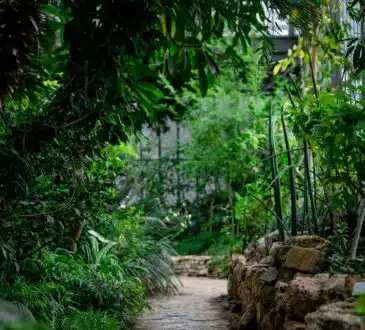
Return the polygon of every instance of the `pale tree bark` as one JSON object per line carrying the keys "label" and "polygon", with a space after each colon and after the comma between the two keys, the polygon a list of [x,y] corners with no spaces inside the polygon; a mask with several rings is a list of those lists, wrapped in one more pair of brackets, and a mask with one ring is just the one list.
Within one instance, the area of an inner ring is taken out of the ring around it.
{"label": "pale tree bark", "polygon": [[359,204],[357,218],[357,225],[354,234],[354,236],[351,249],[350,258],[355,260],[356,256],[357,250],[361,233],[364,221],[365,215],[365,200],[361,200]]}

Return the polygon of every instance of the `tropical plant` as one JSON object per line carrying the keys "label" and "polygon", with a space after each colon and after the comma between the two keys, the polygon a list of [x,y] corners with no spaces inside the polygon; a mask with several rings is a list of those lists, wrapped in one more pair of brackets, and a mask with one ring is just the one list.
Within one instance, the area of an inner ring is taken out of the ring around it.
{"label": "tropical plant", "polygon": [[[83,245],[83,249],[86,257],[87,263],[93,267],[93,268],[98,269],[109,255],[109,253],[117,244],[116,242],[112,242],[107,240],[100,235],[96,237],[92,235],[89,236],[90,244]],[[99,246],[104,242],[104,247]],[[102,243],[99,243],[101,239]],[[117,258],[116,259],[117,262]]]}
{"label": "tropical plant", "polygon": [[64,329],[79,330],[83,329],[98,330],[102,329],[109,330],[119,330],[121,327],[120,322],[114,317],[102,312],[84,311],[77,311],[69,315],[65,315],[61,320],[60,318],[59,323],[57,326],[58,329]]}
{"label": "tropical plant", "polygon": [[[351,36],[346,26],[342,26],[333,18],[333,4],[326,2],[323,6],[317,29],[309,30],[306,38],[300,38],[297,46],[290,50],[288,58],[280,62],[274,69],[274,73],[285,71],[295,66],[298,59],[309,69],[304,74],[301,87],[292,80],[287,85],[286,90],[290,101],[284,109],[293,128],[294,133],[298,139],[303,141],[304,153],[304,169],[305,187],[304,198],[305,216],[309,221],[309,230],[315,233],[325,235],[325,231],[335,227],[334,220],[337,214],[344,214],[348,222],[348,230],[352,233],[358,222],[356,238],[353,243],[352,258],[356,253],[356,247],[363,217],[360,200],[363,199],[362,179],[362,173],[358,170],[361,162],[361,157],[351,158],[356,154],[362,154],[360,150],[363,143],[361,125],[362,120],[363,100],[362,88],[357,83],[359,68],[355,64],[352,68],[346,57],[346,51],[341,45],[340,40]],[[331,78],[334,70],[343,70],[349,72],[349,80],[335,87]],[[358,52],[355,57],[360,56]]]}

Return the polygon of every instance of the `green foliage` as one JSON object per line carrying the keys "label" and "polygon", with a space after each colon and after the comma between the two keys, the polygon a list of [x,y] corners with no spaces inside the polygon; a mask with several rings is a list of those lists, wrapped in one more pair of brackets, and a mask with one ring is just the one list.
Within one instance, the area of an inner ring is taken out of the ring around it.
{"label": "green foliage", "polygon": [[292,152],[290,149],[290,143],[283,114],[281,114],[281,122],[283,130],[284,138],[285,142],[285,146],[287,153],[289,171],[290,197],[291,197],[290,201],[291,207],[291,235],[296,236],[297,234],[297,195],[296,186],[295,173],[295,169],[293,161]]}
{"label": "green foliage", "polygon": [[276,219],[270,211],[269,206],[265,205],[265,200],[271,204],[270,197],[270,191],[263,190],[262,183],[259,179],[257,183],[251,183],[246,185],[246,191],[244,195],[236,194],[236,198],[235,213],[241,226],[241,237],[242,243],[241,248],[245,248],[250,243],[255,241],[261,237],[267,232],[275,227]]}
{"label": "green foliage", "polygon": [[241,82],[239,76],[233,72],[228,71],[220,77],[216,85],[205,99],[194,99],[194,94],[187,92],[183,95],[187,102],[195,101],[194,109],[190,113],[187,118],[193,129],[192,144],[184,148],[183,152],[187,159],[186,164],[182,165],[194,176],[199,177],[203,168],[206,176],[219,177],[225,177],[230,176],[233,180],[242,173],[242,165],[251,161],[248,155],[252,152],[252,161],[256,161],[254,156],[263,145],[259,139],[265,137],[260,129],[262,124],[254,120],[255,116],[261,117],[263,113],[262,109],[265,103],[265,98],[260,90],[264,74],[264,68],[254,74],[253,70],[257,70],[258,60],[254,58],[254,54],[245,56],[245,62],[249,64],[250,69],[247,73],[247,79],[250,83],[246,85]]}
{"label": "green foliage", "polygon": [[53,324],[58,316],[66,312],[65,308],[71,301],[70,296],[63,286],[59,284],[51,282],[33,283],[26,283],[23,279],[19,278],[11,285],[3,284],[0,288],[4,299],[17,302],[24,306],[33,313],[36,318],[41,317],[49,324]]}
{"label": "green foliage", "polygon": [[114,317],[102,312],[84,311],[76,311],[76,312],[66,315],[61,319],[58,322],[57,328],[62,329],[79,330],[83,329],[98,330],[102,329],[109,330],[117,330],[121,329],[121,325],[119,321]]}
{"label": "green foliage", "polygon": [[230,271],[230,264],[231,262],[228,254],[224,255],[223,256],[220,251],[220,254],[214,256],[211,261],[210,259],[209,265],[215,269],[215,273],[214,275],[218,278],[227,279],[229,275]]}
{"label": "green foliage", "polygon": [[137,280],[131,277],[123,279],[119,279],[110,272],[106,274],[96,271],[82,260],[67,254],[60,255],[52,253],[44,256],[39,281],[32,283],[28,283],[23,279],[18,279],[13,285],[9,286],[3,284],[1,288],[4,298],[21,303],[34,313],[36,317],[45,321],[54,327],[58,324],[60,318],[62,319],[74,310],[76,312],[90,309],[89,314],[93,311],[107,311],[113,314],[116,321],[122,326],[126,327],[147,304],[144,288]]}
{"label": "green foliage", "polygon": [[[183,99],[194,107],[188,117],[193,129],[193,141],[181,151],[187,158],[182,167],[201,185],[201,192],[210,187],[210,213],[204,220],[213,225],[218,210],[224,209],[226,223],[223,232],[227,233],[229,219],[232,235],[242,235],[244,247],[256,235],[261,235],[272,228],[273,220],[277,220],[279,228],[288,231],[291,221],[292,234],[305,230],[315,234],[328,235],[333,229],[334,218],[346,217],[348,230],[352,233],[356,225],[354,216],[359,200],[364,197],[363,186],[363,140],[363,89],[356,74],[357,66],[352,67],[339,41],[349,35],[349,27],[335,21],[325,5],[321,14],[317,10],[318,28],[308,28],[308,38],[300,38],[297,46],[289,52],[288,58],[280,62],[274,69],[274,74],[282,73],[288,76],[284,79],[278,78],[271,97],[275,105],[267,125],[268,112],[266,105],[270,95],[260,92],[261,71],[255,66],[255,71],[248,70],[248,78],[254,71],[258,77],[243,84],[239,83],[235,72],[228,70],[220,76],[216,85],[204,99],[194,98],[194,92],[185,92]],[[334,70],[349,70],[349,80],[340,88],[336,89],[332,82]],[[339,266],[350,251],[346,250],[333,252],[330,263],[334,269]],[[298,62],[299,58],[308,69],[303,71],[301,82],[297,81],[290,71]],[[362,266],[354,267],[355,262],[347,261],[341,265],[349,272],[359,272]],[[249,140],[242,138],[248,135],[257,140],[256,146]],[[279,109],[282,120],[279,124],[275,117],[279,115]],[[250,61],[245,57],[245,63],[255,64],[255,59]],[[216,196],[226,196],[223,203]],[[275,193],[269,192],[273,186]]]}
{"label": "green foliage", "polygon": [[212,233],[208,232],[201,232],[197,235],[184,237],[176,246],[176,251],[181,255],[198,255],[203,254],[210,250],[215,243],[220,237],[220,232],[214,232]]}
{"label": "green foliage", "polygon": [[[161,77],[165,76],[178,90],[190,79],[200,80],[201,92],[205,93],[218,69],[215,58],[222,53],[208,46],[210,42],[223,36],[227,28],[234,33],[234,44],[248,45],[251,27],[264,34],[263,24],[255,15],[265,19],[262,5],[256,1],[249,1],[240,6],[233,2],[190,1],[190,3],[155,1],[151,3],[141,0],[126,3],[98,1],[91,3],[84,1],[51,1],[41,5],[36,1],[10,4],[1,10],[2,24],[9,33],[0,35],[5,44],[12,28],[16,30],[13,44],[2,52],[2,62],[11,65],[1,73],[4,84],[0,97],[2,113],[0,125],[0,153],[2,160],[0,167],[0,215],[4,220],[1,225],[2,239],[2,266],[11,274],[20,270],[22,261],[48,246],[74,249],[84,227],[95,227],[105,215],[105,207],[114,207],[119,199],[113,185],[118,167],[113,171],[95,169],[95,162],[103,163],[107,157],[115,157],[105,147],[105,141],[117,145],[139,129],[143,123],[164,118],[177,103],[161,85]],[[30,25],[28,18],[24,24],[29,31],[22,34],[13,26],[18,17],[33,17]],[[36,56],[26,57],[31,54],[35,39],[38,39]],[[23,83],[13,90],[24,70]],[[8,94],[14,97],[10,100],[4,98]]]}
{"label": "green foliage", "polygon": [[328,252],[329,258],[328,256],[329,269],[330,273],[334,274],[338,273],[343,274],[363,274],[365,270],[365,264],[364,260],[351,259],[348,257],[350,249],[351,244],[351,240],[348,232],[348,228],[346,223],[340,223],[333,233],[329,238],[331,244]]}
{"label": "green foliage", "polygon": [[365,314],[365,295],[362,295],[358,297],[357,302],[357,311],[360,315],[364,316]]}
{"label": "green foliage", "polygon": [[[333,17],[333,12],[328,12],[328,7],[324,7],[318,25],[318,29],[310,30],[307,38],[300,38],[297,46],[290,50],[288,58],[280,62],[274,69],[274,73],[287,71],[300,59],[309,70],[303,71],[301,86],[292,79],[288,82],[286,87],[289,101],[284,107],[284,112],[287,116],[296,139],[303,141],[304,153],[304,167],[304,186],[300,180],[298,189],[304,190],[303,202],[304,220],[309,231],[325,235],[334,230],[333,225],[338,217],[346,218],[348,231],[351,235],[356,225],[356,211],[359,201],[364,197],[363,186],[363,174],[360,168],[363,161],[361,155],[364,135],[360,124],[363,119],[363,90],[356,74],[357,67],[351,66],[341,45],[340,40],[351,36],[347,25],[340,25]],[[336,70],[347,70],[349,75],[347,81],[338,81],[339,86],[334,84],[334,74]]]}
{"label": "green foliage", "polygon": [[182,148],[182,152],[185,157],[180,168],[198,183],[198,190],[208,195],[210,203],[209,209],[211,214],[205,214],[209,218],[211,230],[214,222],[214,210],[222,211],[227,223],[231,223],[232,234],[238,234],[243,223],[238,224],[235,213],[235,192],[243,193],[246,189],[246,185],[252,183],[254,178],[255,165],[260,166],[260,161],[265,151],[266,134],[263,119],[265,115],[265,102],[267,98],[261,89],[265,74],[264,68],[258,70],[258,58],[251,50],[248,55],[244,57],[244,61],[248,64],[246,72],[247,84],[242,83],[239,73],[232,70],[227,70],[218,80],[216,85],[204,99],[195,99],[193,93],[186,91],[183,97],[186,102],[193,102],[194,106],[186,119],[192,129],[192,142]]}
{"label": "green foliage", "polygon": [[349,259],[345,256],[349,253],[349,239],[347,226],[343,223],[338,226],[334,232],[329,238],[331,243],[329,251],[329,269],[331,273],[348,273],[348,263],[345,261]]}
{"label": "green foliage", "polygon": [[198,234],[185,237],[177,243],[176,249],[179,254],[184,255],[208,255],[213,257],[209,263],[215,271],[212,275],[221,278],[228,278],[230,261],[230,250],[239,250],[242,246],[242,239],[232,237],[230,232],[222,232],[216,231],[212,233],[208,232],[201,232]]}
{"label": "green foliage", "polygon": [[[171,247],[169,239],[157,235],[141,211],[132,208],[120,209],[117,204],[121,202],[119,192],[115,186],[115,178],[123,172],[129,159],[135,155],[128,146],[123,144],[113,147],[108,145],[99,156],[89,159],[76,172],[80,180],[75,191],[71,193],[66,184],[54,190],[54,177],[40,175],[34,187],[41,192],[40,196],[49,203],[42,203],[46,210],[40,214],[50,221],[61,221],[65,224],[62,228],[63,240],[48,240],[44,246],[39,245],[23,254],[25,258],[17,263],[17,274],[12,273],[12,259],[8,259],[13,247],[3,244],[4,261],[3,266],[7,266],[0,289],[4,298],[18,303],[30,310],[38,320],[42,320],[53,328],[94,329],[127,329],[139,313],[148,306],[147,295],[153,293],[167,293],[178,289],[179,283],[174,277],[170,256],[175,253]],[[72,194],[71,198],[55,212],[47,212],[60,194],[64,194],[65,198]],[[78,226],[70,225],[76,218],[79,222]],[[21,221],[18,228],[23,228]],[[30,207],[32,203],[23,204]],[[71,214],[70,220],[65,218]]]}
{"label": "green foliage", "polygon": [[179,283],[173,276],[172,264],[169,258],[173,252],[168,241],[159,240],[153,237],[140,215],[130,210],[127,214],[115,214],[115,230],[113,238],[119,238],[115,241],[111,241],[94,231],[90,231],[90,237],[82,242],[81,253],[74,255],[64,250],[57,252],[43,252],[42,258],[27,260],[27,267],[23,272],[27,269],[27,277],[20,277],[10,285],[3,283],[0,288],[3,297],[8,300],[18,302],[34,313],[35,317],[44,321],[57,329],[85,329],[86,324],[88,329],[115,329],[126,328],[147,305],[147,293],[167,293],[178,288]]}
{"label": "green foliage", "polygon": [[[114,257],[108,257],[107,260],[109,264],[101,263],[101,269],[106,268],[108,272],[113,272],[113,267],[121,267],[122,271],[120,275],[123,278],[127,276],[132,276],[142,283],[147,291],[151,293],[168,293],[172,291],[176,291],[179,286],[179,281],[174,277],[173,266],[170,257],[176,253],[171,246],[171,242],[169,236],[164,236],[159,227],[150,223],[141,213],[141,211],[131,209],[124,212],[120,211],[113,214],[114,224],[109,230],[111,230],[113,242],[107,242],[105,246],[115,246],[114,253],[118,260],[116,264]],[[112,219],[109,219],[108,226],[111,226]],[[97,247],[96,251],[100,251]]]}

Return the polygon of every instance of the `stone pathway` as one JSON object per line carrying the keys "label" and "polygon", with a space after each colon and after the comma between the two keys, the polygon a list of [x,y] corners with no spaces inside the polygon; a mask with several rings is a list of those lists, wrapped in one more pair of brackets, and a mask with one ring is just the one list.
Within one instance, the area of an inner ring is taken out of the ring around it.
{"label": "stone pathway", "polygon": [[152,298],[151,302],[152,310],[146,312],[137,322],[134,329],[137,330],[166,330],[170,329],[187,330],[202,330],[215,329],[224,330],[228,329],[228,325],[227,312],[224,311],[222,298],[227,292],[227,281],[206,278],[182,277],[183,287],[179,294],[167,297]]}

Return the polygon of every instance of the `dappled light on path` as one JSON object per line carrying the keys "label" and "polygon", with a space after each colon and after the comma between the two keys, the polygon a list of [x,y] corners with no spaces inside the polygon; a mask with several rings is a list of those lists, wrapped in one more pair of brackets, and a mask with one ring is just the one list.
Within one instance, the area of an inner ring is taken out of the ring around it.
{"label": "dappled light on path", "polygon": [[151,304],[152,310],[146,312],[138,321],[134,330],[165,330],[170,329],[189,330],[228,329],[228,316],[224,309],[224,304],[223,297],[227,291],[227,281],[214,279],[202,278],[184,277],[182,279],[183,287],[178,294],[166,297],[158,297],[151,300]]}

